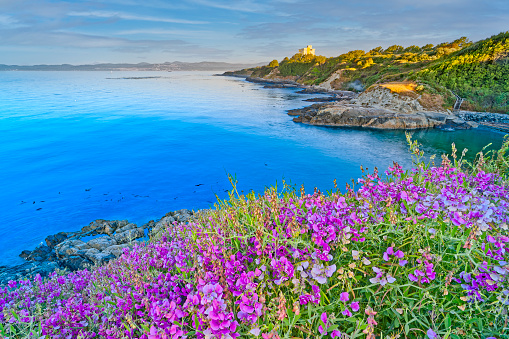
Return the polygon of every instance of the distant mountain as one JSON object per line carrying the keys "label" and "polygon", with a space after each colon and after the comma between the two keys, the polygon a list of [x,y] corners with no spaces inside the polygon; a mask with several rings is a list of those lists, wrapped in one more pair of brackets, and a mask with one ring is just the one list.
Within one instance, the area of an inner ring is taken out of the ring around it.
{"label": "distant mountain", "polygon": [[68,64],[54,65],[33,65],[29,66],[9,65],[0,64],[0,71],[211,71],[238,70],[246,68],[254,67],[266,64],[267,63],[254,64],[242,64],[219,62],[206,62],[208,61],[192,63],[176,61],[155,64],[149,63],[128,64],[124,63],[115,64],[111,63],[86,65],[72,65]]}

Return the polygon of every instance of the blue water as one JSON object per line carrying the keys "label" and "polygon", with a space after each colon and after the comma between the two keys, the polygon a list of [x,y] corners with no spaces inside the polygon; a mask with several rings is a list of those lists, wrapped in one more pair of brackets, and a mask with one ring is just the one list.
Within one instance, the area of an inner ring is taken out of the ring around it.
{"label": "blue water", "polygon": [[[140,224],[159,218],[169,211],[184,208],[197,209],[210,207],[216,200],[216,195],[224,199],[230,186],[227,174],[236,175],[239,190],[261,192],[265,186],[281,183],[283,179],[299,187],[304,183],[307,191],[331,189],[336,178],[341,189],[350,179],[360,177],[360,166],[386,168],[395,160],[406,166],[410,164],[404,133],[400,131],[381,131],[316,127],[293,123],[286,110],[306,106],[302,100],[315,96],[295,94],[293,89],[266,89],[238,78],[214,77],[209,73],[181,72],[0,72],[0,264],[21,262],[17,255],[24,249],[32,249],[48,235],[61,231],[76,230],[96,219],[125,219]],[[431,130],[416,132],[413,136],[423,142],[428,153],[447,153],[453,140],[459,148],[468,147],[471,154],[491,142],[500,146],[503,134],[484,130],[449,132]],[[149,79],[121,79],[121,77],[158,77]]]}

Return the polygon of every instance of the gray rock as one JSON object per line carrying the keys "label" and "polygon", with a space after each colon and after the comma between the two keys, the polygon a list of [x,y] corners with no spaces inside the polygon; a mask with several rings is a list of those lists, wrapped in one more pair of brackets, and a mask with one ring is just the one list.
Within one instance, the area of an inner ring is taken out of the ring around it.
{"label": "gray rock", "polygon": [[79,250],[84,250],[90,248],[90,246],[82,241],[77,239],[74,239],[70,240],[66,240],[55,247],[55,251],[57,256],[61,258],[67,256],[76,255]]}
{"label": "gray rock", "polygon": [[27,260],[28,260],[28,258],[30,255],[32,251],[27,250],[23,250],[19,256],[24,259]]}
{"label": "gray rock", "polygon": [[120,228],[118,228],[116,232],[119,233],[136,228],[137,228],[137,225],[132,223],[130,223]]}
{"label": "gray rock", "polygon": [[145,236],[144,229],[140,227],[141,228],[136,228],[129,230],[124,231],[119,233],[120,232],[118,232],[113,235],[113,239],[115,240],[117,244],[122,244],[127,243]]}
{"label": "gray rock", "polygon": [[60,261],[60,265],[64,268],[65,268],[71,271],[75,271],[87,268],[88,266],[92,266],[93,265],[92,261],[86,258],[84,258],[80,256],[71,256],[65,258]]}
{"label": "gray rock", "polygon": [[138,241],[134,241],[132,244],[128,244],[114,245],[107,248],[102,252],[107,253],[109,253],[113,255],[118,258],[119,257],[123,254],[124,254],[124,250],[132,247]]}
{"label": "gray rock", "polygon": [[50,247],[44,245],[40,245],[42,246],[39,246],[33,251],[25,258],[26,260],[39,261],[43,261],[53,259],[54,255],[54,253]]}
{"label": "gray rock", "polygon": [[62,242],[68,238],[68,234],[65,232],[59,232],[59,233],[46,237],[45,241],[48,247],[53,248],[57,245]]}
{"label": "gray rock", "polygon": [[106,237],[101,237],[93,239],[87,242],[87,245],[93,248],[97,249],[101,251],[108,247],[112,246],[117,244],[117,242],[113,239],[108,236],[104,236]]}
{"label": "gray rock", "polygon": [[[405,113],[395,111],[385,108],[365,106],[356,104],[350,104],[338,103],[330,104],[315,105],[302,109],[300,115],[292,120],[294,121],[312,125],[332,126],[358,127],[380,129],[410,129],[433,128],[445,124],[449,121],[456,126],[461,126],[461,128],[472,128],[464,120],[456,118],[445,113],[420,111]],[[293,110],[290,115],[297,115],[299,111]]]}

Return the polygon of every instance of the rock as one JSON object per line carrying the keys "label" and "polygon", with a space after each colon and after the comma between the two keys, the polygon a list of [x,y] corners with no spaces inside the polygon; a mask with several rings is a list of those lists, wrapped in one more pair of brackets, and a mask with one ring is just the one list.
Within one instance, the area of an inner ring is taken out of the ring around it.
{"label": "rock", "polygon": [[98,219],[86,226],[81,229],[81,236],[91,235],[104,234],[112,235],[115,232],[117,228],[121,228],[128,224],[128,221],[126,220],[111,221],[100,219]]}
{"label": "rock", "polygon": [[97,238],[91,240],[87,242],[87,245],[100,251],[104,250],[106,248],[117,244],[117,242],[113,239],[108,236]]}
{"label": "rock", "polygon": [[115,240],[117,244],[122,244],[130,242],[136,239],[138,239],[144,237],[145,235],[143,228],[139,227],[141,228],[136,228],[128,230],[122,232],[118,232],[113,235],[113,239]]}
{"label": "rock", "polygon": [[117,233],[119,233],[129,230],[137,228],[137,225],[132,223],[130,223],[122,227],[117,229]]}
{"label": "rock", "polygon": [[116,258],[113,254],[106,252],[100,252],[96,254],[90,254],[89,259],[93,261],[95,265],[103,265],[111,260]]}
{"label": "rock", "polygon": [[[119,245],[114,245],[107,248],[102,252],[107,253],[109,253],[113,255],[118,258],[119,257],[123,254],[125,249],[127,248],[131,248],[133,244],[123,244]],[[135,240],[134,243],[137,243]]]}
{"label": "rock", "polygon": [[57,256],[61,258],[67,256],[76,255],[79,250],[85,250],[90,248],[90,245],[82,241],[77,239],[72,239],[74,240],[66,240],[55,247],[55,252]]}
{"label": "rock", "polygon": [[293,121],[312,125],[329,126],[359,127],[381,129],[411,129],[432,128],[446,124],[448,121],[455,126],[461,126],[461,128],[471,128],[471,125],[465,123],[465,121],[445,113],[437,112],[418,111],[406,113],[396,111],[385,108],[339,102],[335,103],[316,104],[299,110],[293,110],[288,112],[289,115],[297,116]]}
{"label": "rock", "polygon": [[39,261],[43,261],[52,259],[54,257],[54,253],[50,247],[44,245],[40,245],[25,258],[26,260]]}
{"label": "rock", "polygon": [[406,113],[412,113],[418,111],[425,111],[419,101],[419,96],[413,92],[409,92],[412,96],[401,95],[393,92],[388,88],[382,86],[384,85],[374,85],[359,95],[352,103],[359,105],[376,108],[385,108],[395,112]]}
{"label": "rock", "polygon": [[193,213],[191,210],[185,209],[180,209],[182,210],[175,211],[173,215],[176,221],[181,222],[187,222],[192,217]]}
{"label": "rock", "polygon": [[59,232],[59,233],[46,237],[45,241],[48,247],[53,248],[58,244],[62,242],[68,238],[68,234],[65,232]]}
{"label": "rock", "polygon": [[65,268],[72,272],[73,271],[81,270],[93,265],[92,261],[86,258],[84,258],[80,256],[70,256],[60,261],[60,265],[64,268]]}
{"label": "rock", "polygon": [[31,253],[31,251],[27,250],[23,250],[19,256],[24,259],[27,260]]}
{"label": "rock", "polygon": [[168,215],[164,217],[159,221],[158,221],[150,231],[149,233],[151,237],[154,237],[163,231],[168,226],[173,224],[176,220],[173,216],[168,216]]}

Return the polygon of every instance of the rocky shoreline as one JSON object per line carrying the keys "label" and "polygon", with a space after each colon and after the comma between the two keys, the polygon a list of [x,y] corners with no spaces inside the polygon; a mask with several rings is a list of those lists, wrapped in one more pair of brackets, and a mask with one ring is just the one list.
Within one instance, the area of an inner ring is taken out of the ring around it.
{"label": "rocky shoreline", "polygon": [[11,280],[21,280],[32,277],[39,273],[44,278],[57,269],[74,271],[104,264],[122,255],[124,251],[141,242],[158,236],[165,227],[176,222],[188,222],[196,213],[186,209],[168,213],[157,222],[151,221],[139,227],[135,223],[130,223],[126,220],[106,220],[98,219],[83,227],[80,231],[72,232],[62,232],[46,237],[45,244],[40,245],[32,251],[24,250],[19,256],[28,262],[19,265],[9,266],[0,266],[0,286],[6,284]]}
{"label": "rocky shoreline", "polygon": [[417,129],[436,128],[448,131],[476,128],[482,126],[504,132],[509,132],[509,115],[493,113],[469,112],[465,111],[455,112],[444,110],[430,110],[421,106],[416,98],[401,96],[392,93],[387,89],[379,88],[359,94],[355,92],[332,90],[318,86],[308,86],[300,84],[292,80],[255,78],[245,75],[233,75],[223,74],[228,76],[242,77],[247,81],[264,85],[264,88],[299,88],[298,94],[323,94],[329,96],[303,100],[314,104],[310,106],[288,111],[288,115],[293,116],[294,122],[320,126],[355,127],[381,129]]}
{"label": "rocky shoreline", "polygon": [[295,117],[292,121],[306,124],[320,126],[345,127],[357,127],[379,129],[412,129],[435,128],[450,130],[476,128],[478,123],[463,120],[454,115],[440,112],[422,111],[407,113],[398,112],[387,109],[340,102],[341,103],[320,103],[299,109],[289,110],[287,114]]}

